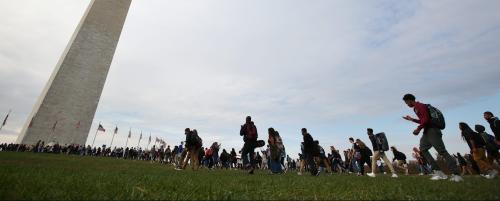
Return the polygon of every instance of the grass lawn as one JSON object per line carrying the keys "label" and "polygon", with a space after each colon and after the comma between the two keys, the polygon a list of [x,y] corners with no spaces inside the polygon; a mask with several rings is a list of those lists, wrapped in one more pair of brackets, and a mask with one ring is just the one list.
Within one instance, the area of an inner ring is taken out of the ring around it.
{"label": "grass lawn", "polygon": [[299,176],[293,172],[285,175],[270,175],[263,171],[258,172],[254,175],[247,175],[244,171],[224,170],[211,171],[205,170],[193,171],[189,169],[185,171],[175,171],[172,166],[163,165],[140,161],[128,161],[110,158],[99,158],[46,154],[0,152],[0,200],[26,199],[63,200],[68,199],[91,200],[115,199],[120,200],[129,199],[194,200],[271,200],[275,199],[284,200],[294,200],[371,199],[384,200],[389,199],[420,200],[424,199],[459,200],[469,199],[484,200],[500,200],[500,179],[488,180],[474,176],[466,177],[465,182],[457,183],[446,181],[432,182],[427,177],[411,176],[402,176],[397,179],[393,179],[388,176],[380,176],[376,178],[360,177],[349,175],[322,175],[318,177],[313,177],[309,175]]}

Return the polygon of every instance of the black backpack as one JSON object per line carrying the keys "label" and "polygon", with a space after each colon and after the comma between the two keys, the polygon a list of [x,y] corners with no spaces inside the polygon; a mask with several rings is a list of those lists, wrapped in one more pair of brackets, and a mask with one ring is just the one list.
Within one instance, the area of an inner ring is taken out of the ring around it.
{"label": "black backpack", "polygon": [[486,149],[489,151],[493,151],[494,152],[499,150],[500,148],[500,146],[497,145],[495,141],[495,137],[494,136],[489,134],[485,132],[481,132],[483,133],[479,133],[479,134],[482,138],[484,141],[486,145]]}
{"label": "black backpack", "polygon": [[187,134],[186,143],[186,145],[191,146],[201,146],[202,144],[202,140],[195,132],[191,132]]}
{"label": "black backpack", "polygon": [[375,135],[376,140],[376,144],[377,143],[380,150],[381,151],[388,151],[389,149],[389,147],[387,139],[385,133],[381,132],[383,133],[379,133]]}
{"label": "black backpack", "polygon": [[198,136],[200,135],[195,134],[196,142],[196,146],[199,147],[203,146],[203,143],[201,137]]}
{"label": "black backpack", "polygon": [[445,125],[446,127],[444,116],[440,110],[436,108],[429,104],[425,105],[427,106],[431,122],[431,126],[432,126],[441,130],[445,129]]}

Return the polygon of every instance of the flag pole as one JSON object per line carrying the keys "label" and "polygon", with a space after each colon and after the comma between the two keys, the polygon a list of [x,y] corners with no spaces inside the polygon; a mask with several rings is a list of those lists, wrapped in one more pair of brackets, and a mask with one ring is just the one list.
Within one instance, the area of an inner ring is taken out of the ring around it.
{"label": "flag pole", "polygon": [[3,122],[0,126],[0,132],[6,123],[7,119],[9,116],[11,112],[11,109],[9,109],[9,111]]}
{"label": "flag pole", "polygon": [[[94,144],[95,142],[96,136],[99,130],[99,127],[96,129],[96,131],[93,139],[92,148],[94,148]],[[101,124],[101,122],[99,122],[99,126]]]}
{"label": "flag pole", "polygon": [[131,129],[130,127],[129,134],[127,137],[125,149],[126,148],[128,147],[128,141],[131,136],[130,137]]}
{"label": "flag pole", "polygon": [[138,141],[137,147],[139,148],[140,141],[142,140],[142,130],[140,136],[140,137]]}
{"label": "flag pole", "polygon": [[55,139],[55,131],[57,127],[58,122],[57,120],[53,126],[50,138],[49,140],[53,140],[54,143],[56,143],[54,139]]}
{"label": "flag pole", "polygon": [[146,149],[150,149],[149,148],[151,141],[151,132],[150,135],[148,139],[148,144]]}
{"label": "flag pole", "polygon": [[[114,138],[117,133],[118,132],[114,132],[112,138],[110,145],[110,149],[112,146],[112,145]],[[118,131],[116,130],[117,126],[116,124],[115,131]]]}
{"label": "flag pole", "polygon": [[126,144],[124,148],[123,149],[123,157],[124,157],[126,153],[125,154],[125,149],[129,147],[127,147],[128,145],[128,141],[131,136],[131,127],[129,130],[129,134],[127,136]]}

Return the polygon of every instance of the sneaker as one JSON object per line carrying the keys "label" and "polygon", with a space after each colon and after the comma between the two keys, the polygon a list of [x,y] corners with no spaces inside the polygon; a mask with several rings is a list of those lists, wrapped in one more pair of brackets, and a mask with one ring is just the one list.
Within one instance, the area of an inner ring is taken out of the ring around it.
{"label": "sneaker", "polygon": [[455,182],[462,182],[463,180],[463,178],[461,176],[457,175],[452,175],[450,179],[450,181]]}
{"label": "sneaker", "polygon": [[419,176],[423,176],[424,174],[423,173],[419,173]]}
{"label": "sneaker", "polygon": [[315,175],[315,176],[319,176],[321,172],[319,169],[316,174]]}
{"label": "sneaker", "polygon": [[183,170],[181,168],[177,167],[176,166],[175,170],[179,171]]}
{"label": "sneaker", "polygon": [[370,177],[375,178],[376,176],[376,174],[374,173],[367,173],[366,175]]}
{"label": "sneaker", "polygon": [[398,178],[398,175],[396,174],[392,174],[392,176],[390,177],[394,178]]}
{"label": "sneaker", "polygon": [[488,175],[488,178],[486,179],[493,179],[498,175],[498,171],[496,170],[491,170]]}
{"label": "sneaker", "polygon": [[441,171],[435,171],[434,175],[431,178],[431,180],[435,181],[440,180],[444,180],[448,179],[448,176],[446,175]]}
{"label": "sneaker", "polygon": [[299,171],[297,174],[300,176],[302,176],[302,172]]}

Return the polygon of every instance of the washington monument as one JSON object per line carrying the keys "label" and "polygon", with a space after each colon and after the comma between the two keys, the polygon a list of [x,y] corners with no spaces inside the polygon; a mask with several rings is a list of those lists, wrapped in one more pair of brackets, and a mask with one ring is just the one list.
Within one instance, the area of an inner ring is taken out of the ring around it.
{"label": "washington monument", "polygon": [[47,83],[22,129],[16,143],[33,144],[40,140],[47,142],[57,142],[64,145],[74,143],[82,145],[86,142],[112,60],[131,2],[131,0],[92,0],[89,5]]}

